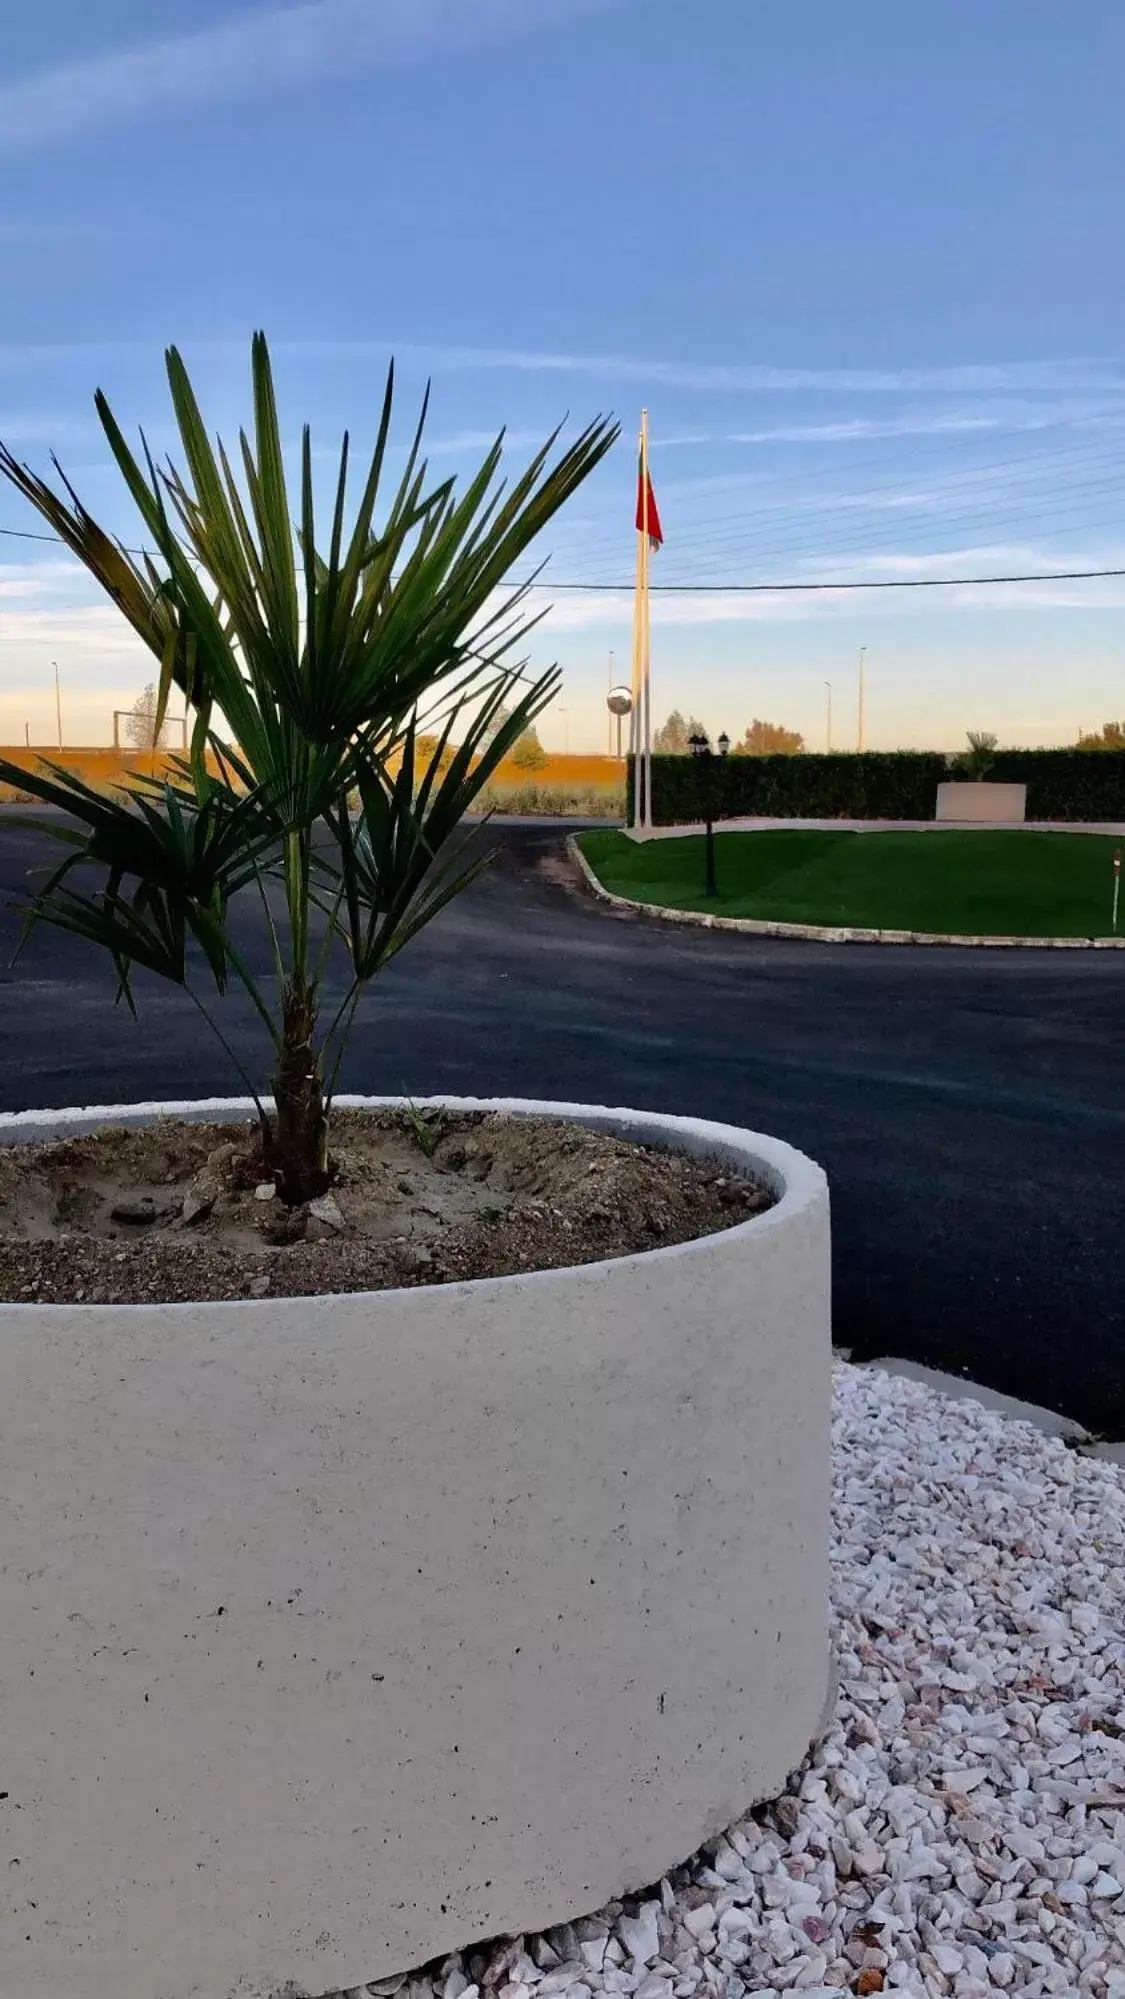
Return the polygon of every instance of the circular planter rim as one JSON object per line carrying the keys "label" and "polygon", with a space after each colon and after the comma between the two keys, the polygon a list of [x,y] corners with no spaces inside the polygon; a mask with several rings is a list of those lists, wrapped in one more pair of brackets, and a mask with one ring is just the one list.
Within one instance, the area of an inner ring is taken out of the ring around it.
{"label": "circular planter rim", "polygon": [[[610,1123],[636,1132],[638,1142],[659,1143],[661,1135],[699,1157],[712,1149],[740,1155],[745,1164],[760,1171],[776,1197],[772,1207],[725,1230],[583,1264],[558,1266],[431,1286],[391,1287],[367,1292],[319,1293],[215,1300],[149,1300],[132,1303],[35,1303],[11,1300],[0,1302],[0,1316],[27,1311],[40,1318],[44,1313],[193,1312],[207,1306],[261,1313],[305,1298],[323,1303],[335,1298],[386,1300],[417,1290],[479,1293],[483,1287],[558,1280],[579,1269],[586,1273],[633,1264],[644,1264],[697,1252],[720,1237],[763,1232],[783,1224],[821,1197],[827,1180],[822,1168],[800,1151],[775,1137],[723,1122],[623,1107],[512,1097],[487,1098],[439,1093],[424,1097],[341,1094],[334,1099],[336,1109],[442,1108],[455,1112],[479,1112],[546,1117],[599,1129]],[[0,1113],[0,1144],[49,1143],[67,1137],[65,1129],[42,1135],[42,1127],[70,1126],[75,1137],[113,1125],[145,1126],[163,1117],[198,1123],[254,1113],[251,1097],[215,1097]]]}

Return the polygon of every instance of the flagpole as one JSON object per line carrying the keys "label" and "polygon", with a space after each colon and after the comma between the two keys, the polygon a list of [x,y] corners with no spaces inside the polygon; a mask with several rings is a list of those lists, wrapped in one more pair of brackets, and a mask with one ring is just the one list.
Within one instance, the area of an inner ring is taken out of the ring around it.
{"label": "flagpole", "polygon": [[642,739],[642,674],[641,669],[642,643],[640,621],[640,606],[643,580],[642,571],[642,537],[638,531],[637,547],[632,670],[632,706],[630,716],[630,749],[633,759],[633,831],[639,833],[643,818],[643,761],[641,751]]}
{"label": "flagpole", "polygon": [[[644,716],[644,657],[643,602],[645,593],[647,536],[644,532],[647,496],[642,499],[642,518],[637,527],[637,550],[634,610],[632,673],[632,693],[633,703],[630,721],[630,734],[633,759],[633,832],[639,835],[644,831],[645,821]],[[640,447],[641,480],[640,489],[644,494],[644,467],[647,412],[643,412]]]}
{"label": "flagpole", "polygon": [[648,409],[641,416],[637,526],[637,560],[634,613],[632,686],[633,706],[630,737],[634,760],[633,807],[632,833],[638,838],[649,838],[653,829],[650,621],[649,567],[653,533],[659,543],[661,536],[659,517],[651,490],[648,453]]}
{"label": "flagpole", "polygon": [[643,574],[642,608],[643,622],[642,649],[644,704],[643,748],[645,771],[644,804],[644,832],[652,833],[651,666],[649,566],[651,550],[649,508],[650,483],[648,449],[648,412],[646,408],[642,413],[641,441],[643,512],[641,543]]}

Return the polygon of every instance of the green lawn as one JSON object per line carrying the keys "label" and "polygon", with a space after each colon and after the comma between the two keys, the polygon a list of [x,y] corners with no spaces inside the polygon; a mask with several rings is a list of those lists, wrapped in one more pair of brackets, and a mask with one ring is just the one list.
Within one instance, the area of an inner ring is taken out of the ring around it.
{"label": "green lawn", "polygon": [[[704,896],[705,844],[702,834],[636,844],[617,831],[582,834],[580,846],[606,889],[626,897],[671,907],[784,922],[950,933],[1092,937],[1110,934],[1115,837],[1074,833],[967,831],[857,834],[849,831],[773,830],[716,834],[717,899]],[[1125,934],[1125,892],[1120,923]]]}

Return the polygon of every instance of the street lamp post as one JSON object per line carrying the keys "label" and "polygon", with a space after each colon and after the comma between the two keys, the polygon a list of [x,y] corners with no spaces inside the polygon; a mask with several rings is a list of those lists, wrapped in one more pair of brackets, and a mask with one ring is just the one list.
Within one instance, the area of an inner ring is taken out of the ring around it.
{"label": "street lamp post", "polygon": [[832,682],[827,680],[823,683],[827,691],[826,738],[826,753],[831,753],[832,743]]}
{"label": "street lamp post", "polygon": [[701,762],[703,774],[703,796],[706,832],[705,846],[706,858],[706,872],[705,893],[708,898],[716,898],[718,894],[715,860],[714,823],[714,782],[713,775],[716,753],[720,761],[726,758],[730,748],[730,741],[725,732],[719,735],[714,751],[706,734],[695,734],[690,739],[691,753]]}

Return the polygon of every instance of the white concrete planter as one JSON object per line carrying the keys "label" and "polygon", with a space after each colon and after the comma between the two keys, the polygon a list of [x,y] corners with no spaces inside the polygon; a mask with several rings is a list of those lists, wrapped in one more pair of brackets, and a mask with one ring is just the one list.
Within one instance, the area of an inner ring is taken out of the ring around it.
{"label": "white concrete planter", "polygon": [[[776,1793],[817,1732],[829,1682],[827,1579],[830,1354],[828,1201],[823,1173],[785,1145],[729,1126],[587,1107],[449,1100],[460,1107],[546,1112],[764,1172],[781,1194],[774,1209],[714,1237],[584,1267],[396,1293],[146,1307],[0,1306],[0,1703],[0,1825],[6,1901],[0,1928],[0,1994],[22,1999],[247,1999],[352,1987],[481,1937],[546,1926],[651,1882],[759,1799]],[[242,1115],[244,1102],[2,1117],[0,1140],[25,1140],[170,1114]]]}
{"label": "white concrete planter", "polygon": [[937,821],[965,824],[1024,824],[1026,817],[1026,784],[968,780],[944,782],[938,785],[935,816]]}

